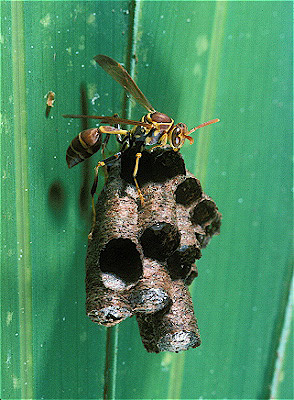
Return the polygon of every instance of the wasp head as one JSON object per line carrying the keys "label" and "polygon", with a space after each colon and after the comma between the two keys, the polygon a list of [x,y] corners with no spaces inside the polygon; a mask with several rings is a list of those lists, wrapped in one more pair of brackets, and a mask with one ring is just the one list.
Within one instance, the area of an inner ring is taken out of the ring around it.
{"label": "wasp head", "polygon": [[169,137],[169,142],[174,151],[178,151],[183,145],[186,139],[188,139],[192,145],[194,141],[190,136],[187,135],[188,131],[187,126],[183,123],[179,123],[173,127],[170,132]]}
{"label": "wasp head", "polygon": [[186,139],[189,140],[190,144],[194,144],[194,139],[190,136],[189,135],[194,132],[198,129],[217,122],[220,120],[218,119],[214,119],[207,122],[201,124],[194,128],[189,131],[188,130],[187,126],[183,123],[179,123],[172,128],[169,133],[169,142],[174,151],[178,151],[183,145]]}

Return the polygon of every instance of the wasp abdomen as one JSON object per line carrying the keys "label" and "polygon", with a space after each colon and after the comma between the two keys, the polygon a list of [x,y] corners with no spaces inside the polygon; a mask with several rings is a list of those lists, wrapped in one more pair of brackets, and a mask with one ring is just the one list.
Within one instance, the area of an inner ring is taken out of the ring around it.
{"label": "wasp abdomen", "polygon": [[90,157],[100,149],[102,141],[102,135],[99,128],[93,128],[82,131],[72,141],[66,152],[66,159],[68,167],[70,168]]}

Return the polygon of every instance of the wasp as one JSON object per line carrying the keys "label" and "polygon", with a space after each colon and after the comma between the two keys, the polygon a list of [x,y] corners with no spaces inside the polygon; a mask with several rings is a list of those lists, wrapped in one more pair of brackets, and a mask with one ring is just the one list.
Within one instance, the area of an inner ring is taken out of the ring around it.
{"label": "wasp", "polygon": [[[174,120],[167,115],[163,113],[156,111],[123,66],[111,58],[105,55],[97,55],[94,59],[103,69],[127,91],[129,92],[134,99],[149,112],[142,117],[140,121],[120,118],[116,115],[112,116],[74,115],[62,115],[66,118],[84,118],[97,119],[108,125],[82,131],[73,139],[68,148],[66,154],[66,160],[69,168],[70,168],[90,157],[101,148],[103,152],[111,134],[115,134],[121,146],[120,151],[113,155],[96,164],[94,182],[91,191],[93,215],[93,224],[95,224],[95,218],[94,195],[96,191],[98,182],[98,169],[102,166],[110,165],[119,158],[127,148],[131,148],[135,149],[135,164],[133,172],[133,178],[142,206],[144,206],[144,198],[142,194],[136,178],[139,166],[139,161],[146,146],[151,147],[151,151],[157,147],[171,147],[174,151],[178,151],[183,145],[186,139],[193,145],[194,140],[190,135],[198,129],[219,121],[219,119],[214,119],[199,125],[189,131],[185,123],[180,123],[175,124]],[[121,128],[120,124],[132,125],[134,127],[129,130]],[[104,133],[105,139],[101,140]]]}

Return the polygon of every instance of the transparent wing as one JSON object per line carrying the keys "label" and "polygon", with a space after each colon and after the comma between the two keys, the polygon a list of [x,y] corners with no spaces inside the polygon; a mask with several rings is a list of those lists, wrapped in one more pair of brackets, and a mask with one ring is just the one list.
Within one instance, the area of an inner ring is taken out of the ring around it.
{"label": "transparent wing", "polygon": [[110,123],[114,124],[119,123],[129,125],[134,125],[141,126],[149,128],[152,128],[153,126],[152,124],[146,123],[140,121],[125,119],[111,116],[107,116],[81,115],[71,114],[67,114],[62,116],[65,118],[80,118],[97,119],[101,121],[103,123]]}
{"label": "transparent wing", "polygon": [[98,55],[94,57],[94,58],[97,63],[115,80],[126,90],[133,96],[135,100],[150,112],[154,112],[155,110],[142,92],[138,87],[127,71],[122,67],[123,66],[111,58],[107,56],[103,55]]}

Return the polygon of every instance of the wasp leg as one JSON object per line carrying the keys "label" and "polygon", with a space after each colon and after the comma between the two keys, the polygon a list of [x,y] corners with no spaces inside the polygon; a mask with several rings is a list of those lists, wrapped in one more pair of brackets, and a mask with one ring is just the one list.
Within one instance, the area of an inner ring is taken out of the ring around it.
{"label": "wasp leg", "polygon": [[[110,133],[107,133],[105,138],[102,144],[101,151],[103,159],[105,158],[105,149],[108,143],[110,137]],[[114,124],[114,128],[121,130],[120,124]],[[113,116],[114,118],[118,118],[119,116],[116,112]],[[119,137],[122,135],[118,134],[117,133],[117,137]]]}
{"label": "wasp leg", "polygon": [[128,131],[123,129],[110,126],[100,126],[99,129],[100,132],[103,133],[111,135],[111,134],[120,135],[127,135],[128,133]]}
{"label": "wasp leg", "polygon": [[95,168],[95,170],[94,181],[91,189],[92,205],[92,225],[91,230],[88,236],[88,239],[92,239],[93,233],[96,223],[96,212],[94,198],[98,184],[98,171],[100,167],[103,167],[111,164],[115,161],[121,157],[121,152],[119,152],[115,154],[102,161],[99,161]]}
{"label": "wasp leg", "polygon": [[[108,143],[110,137],[110,133],[107,133],[105,138],[102,144],[101,151],[103,158],[104,160],[105,156],[104,158],[105,149]],[[120,124],[114,124],[114,128],[118,129],[119,130],[121,129]],[[119,116],[116,112],[113,116],[114,118],[118,118]],[[120,136],[120,134],[117,135]],[[103,128],[102,129],[103,131]]]}
{"label": "wasp leg", "polygon": [[[108,132],[102,144],[101,152],[102,154],[102,158],[105,159],[105,149],[108,143],[110,138],[110,134]],[[107,181],[108,177],[107,166],[104,166],[104,173],[105,181]],[[120,124],[116,123],[118,124],[114,124],[114,128],[115,128],[120,131],[121,129],[121,128]],[[118,142],[120,142],[121,136],[122,135],[118,133],[116,137]],[[116,112],[113,116],[115,118],[119,118],[119,116]]]}
{"label": "wasp leg", "polygon": [[[105,159],[105,149],[109,140],[111,134],[107,133],[104,140],[103,140],[101,148],[101,152],[103,160]],[[103,170],[105,182],[107,181],[108,177],[107,167],[108,166],[104,165]],[[93,205],[92,206],[93,208]]]}
{"label": "wasp leg", "polygon": [[110,136],[110,135],[111,134],[107,133],[104,140],[103,140],[101,148],[101,153],[104,160],[105,158],[105,149],[108,143]]}
{"label": "wasp leg", "polygon": [[[122,135],[127,135],[129,131],[121,129],[119,124],[115,124],[115,127],[109,126],[101,126],[99,127],[99,131],[101,134],[104,133],[106,134],[105,138],[102,144],[101,153],[102,151],[102,156],[104,159],[105,149],[107,144],[109,140],[111,134],[114,134],[118,136],[116,137],[120,137]],[[107,169],[105,166],[104,170],[104,174],[105,180],[106,182],[108,177],[107,171]]]}
{"label": "wasp leg", "polygon": [[136,160],[134,169],[133,174],[133,178],[137,189],[138,195],[139,195],[142,207],[144,206],[144,198],[141,191],[136,178],[138,172],[139,162],[140,157],[141,159],[142,153],[140,152],[139,151],[136,155]]}
{"label": "wasp leg", "polygon": [[160,143],[152,147],[151,150],[152,151],[156,148],[165,146],[167,143],[168,136],[167,133],[165,133],[161,136],[160,141]]}

